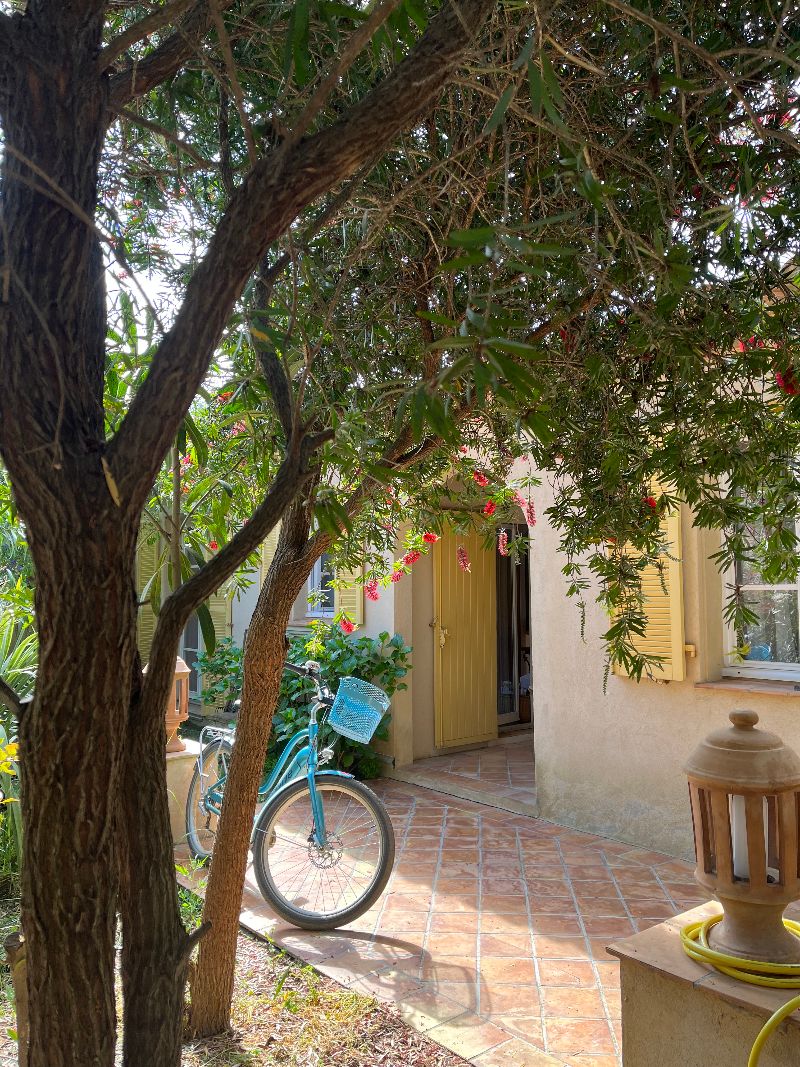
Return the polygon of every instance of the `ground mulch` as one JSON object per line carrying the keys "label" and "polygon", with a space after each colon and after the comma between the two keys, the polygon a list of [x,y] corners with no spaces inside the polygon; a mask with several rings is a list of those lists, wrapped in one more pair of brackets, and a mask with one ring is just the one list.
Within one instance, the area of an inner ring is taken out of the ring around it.
{"label": "ground mulch", "polygon": [[[464,1067],[465,1061],[409,1027],[393,1008],[351,991],[264,941],[242,934],[239,938],[231,1032],[211,1039],[185,1042],[181,1067]],[[13,1032],[15,1023],[7,970],[0,968],[0,1067],[17,1067],[17,1052]]]}

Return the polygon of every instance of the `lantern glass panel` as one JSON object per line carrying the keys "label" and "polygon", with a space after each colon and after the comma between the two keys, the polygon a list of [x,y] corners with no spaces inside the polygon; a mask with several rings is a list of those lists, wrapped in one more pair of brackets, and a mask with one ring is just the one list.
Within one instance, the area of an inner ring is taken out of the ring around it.
{"label": "lantern glass panel", "polygon": [[701,816],[702,849],[703,867],[706,874],[715,875],[717,870],[716,851],[710,793],[706,790],[701,788],[698,792]]}

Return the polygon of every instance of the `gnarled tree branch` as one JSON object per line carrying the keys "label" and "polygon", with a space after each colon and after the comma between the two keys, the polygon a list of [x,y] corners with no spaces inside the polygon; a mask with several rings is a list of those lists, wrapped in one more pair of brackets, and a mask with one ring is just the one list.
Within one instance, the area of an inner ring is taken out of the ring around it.
{"label": "gnarled tree branch", "polygon": [[24,709],[24,704],[22,699],[10,685],[0,676],[0,700],[18,720],[20,718]]}
{"label": "gnarled tree branch", "polygon": [[192,5],[202,6],[202,0],[172,0],[135,23],[122,32],[105,46],[100,53],[98,62],[99,70],[104,71],[121,55],[130,47],[168,24],[173,20],[184,14]]}
{"label": "gnarled tree branch", "polygon": [[[146,93],[175,74],[193,54],[213,23],[211,11],[205,0],[198,0],[194,7],[183,19],[170,36],[142,60],[129,63],[125,69],[111,78],[109,97],[109,104],[115,108],[124,106],[133,99]],[[222,11],[231,6],[234,0],[218,0],[218,6]]]}
{"label": "gnarled tree branch", "polygon": [[307,205],[354,173],[378,149],[390,145],[399,131],[411,124],[440,93],[490,13],[497,0],[451,0],[432,21],[411,54],[352,108],[345,119],[296,144],[283,144],[261,160],[235,194],[209,246],[208,253],[189,283],[183,306],[155,356],[149,372],[115,438],[109,444],[107,457],[125,506],[138,514],[177,427],[199,386],[234,304],[263,254]]}

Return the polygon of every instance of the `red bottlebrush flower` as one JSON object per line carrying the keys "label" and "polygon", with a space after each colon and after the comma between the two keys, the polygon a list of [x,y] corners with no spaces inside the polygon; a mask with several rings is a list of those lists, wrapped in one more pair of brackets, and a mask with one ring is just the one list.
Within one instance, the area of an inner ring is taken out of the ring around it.
{"label": "red bottlebrush flower", "polygon": [[509,555],[508,546],[508,532],[504,529],[500,531],[498,538],[498,551],[500,555],[506,557]]}
{"label": "red bottlebrush flower", "polygon": [[348,635],[353,633],[356,628],[354,623],[347,618],[343,618],[340,622],[340,627],[344,634]]}
{"label": "red bottlebrush flower", "polygon": [[800,384],[795,375],[794,369],[790,367],[783,372],[775,370],[775,380],[779,389],[786,394],[791,396],[800,395]]}
{"label": "red bottlebrush flower", "polygon": [[395,570],[391,575],[390,580],[394,585],[401,580],[404,574],[403,570]]}
{"label": "red bottlebrush flower", "polygon": [[215,540],[211,540],[213,541],[209,542],[209,546],[208,546],[212,551],[216,551],[218,548],[218,542]]}
{"label": "red bottlebrush flower", "polygon": [[470,573],[471,571],[471,564],[466,550],[463,546],[459,545],[457,549],[457,559],[458,565],[463,572]]}
{"label": "red bottlebrush flower", "polygon": [[496,506],[494,502],[488,501],[485,505],[483,509],[483,514],[487,516],[492,516],[496,510]]}
{"label": "red bottlebrush flower", "polygon": [[371,601],[379,601],[378,583],[377,580],[373,579],[367,582],[364,587],[366,598]]}
{"label": "red bottlebrush flower", "polygon": [[536,525],[537,519],[534,505],[531,499],[524,496],[521,492],[517,491],[514,496],[514,500],[523,512],[527,523],[531,527]]}
{"label": "red bottlebrush flower", "polygon": [[643,503],[648,507],[654,511],[657,507],[657,501],[655,497],[651,496],[643,497]]}
{"label": "red bottlebrush flower", "polygon": [[473,478],[477,485],[481,487],[485,487],[489,485],[489,480],[484,473],[476,470],[473,474]]}
{"label": "red bottlebrush flower", "polygon": [[466,445],[462,445],[461,447],[460,445],[459,451],[462,453],[467,453],[468,449]]}
{"label": "red bottlebrush flower", "polygon": [[231,436],[237,436],[246,431],[247,427],[245,421],[240,420],[232,425],[231,430]]}
{"label": "red bottlebrush flower", "polygon": [[421,552],[417,550],[411,550],[402,557],[402,562],[407,565],[410,566],[417,562],[421,557]]}
{"label": "red bottlebrush flower", "polygon": [[430,532],[425,532],[422,536],[423,541],[428,544],[433,544],[437,542],[441,538],[436,533]]}
{"label": "red bottlebrush flower", "polygon": [[180,466],[182,471],[185,471],[193,465],[193,462],[190,456],[188,455],[181,457]]}
{"label": "red bottlebrush flower", "polygon": [[228,390],[218,394],[218,400],[223,403],[226,403],[231,398],[233,394],[233,390]]}

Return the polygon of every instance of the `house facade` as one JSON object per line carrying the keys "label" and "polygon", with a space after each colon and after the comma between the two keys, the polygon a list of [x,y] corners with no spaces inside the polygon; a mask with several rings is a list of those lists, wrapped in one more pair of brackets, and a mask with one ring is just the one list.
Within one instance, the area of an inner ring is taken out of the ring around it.
{"label": "house facade", "polygon": [[[394,695],[389,740],[382,746],[387,765],[397,771],[433,756],[490,745],[507,730],[533,746],[538,814],[555,822],[686,858],[692,855],[692,827],[683,762],[700,739],[726,722],[729,711],[746,706],[758,712],[762,724],[800,751],[800,629],[797,586],[763,587],[745,570],[735,576],[760,614],[760,624],[749,637],[750,657],[740,662],[730,652],[739,643],[724,624],[725,585],[735,577],[720,575],[710,557],[720,545],[717,532],[694,529],[687,508],[665,519],[674,558],[666,570],[666,592],[658,580],[645,581],[649,599],[648,649],[664,659],[658,680],[607,675],[602,634],[609,626],[604,610],[588,598],[583,638],[578,606],[567,597],[557,533],[542,518],[531,532],[529,553],[516,564],[483,545],[481,538],[446,535],[376,602],[365,601],[359,585],[338,593],[325,589],[329,576],[324,559],[308,585],[324,593],[312,608],[304,591],[294,606],[289,632],[306,632],[314,618],[333,616],[343,595],[361,634],[401,633],[414,652],[407,690]],[[254,584],[240,599],[217,605],[221,629],[242,642],[262,576],[254,573]],[[546,476],[533,494],[537,514],[542,517],[553,498]],[[465,546],[472,565],[468,574],[457,566],[456,547]],[[262,568],[268,566],[275,542],[264,545]]]}

